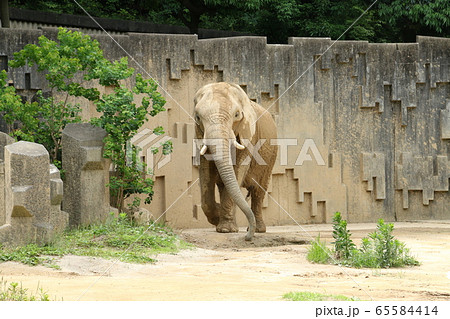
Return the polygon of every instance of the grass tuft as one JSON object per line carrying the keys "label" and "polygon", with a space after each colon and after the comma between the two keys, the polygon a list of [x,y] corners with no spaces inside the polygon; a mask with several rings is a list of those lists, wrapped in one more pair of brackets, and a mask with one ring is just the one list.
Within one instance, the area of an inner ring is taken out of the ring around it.
{"label": "grass tuft", "polygon": [[28,289],[24,288],[16,282],[12,282],[8,285],[6,281],[5,282],[2,277],[0,281],[0,301],[50,301],[48,294],[44,292],[42,288],[38,288],[36,294],[28,293]]}
{"label": "grass tuft", "polygon": [[312,292],[290,292],[283,295],[283,299],[290,301],[359,301],[359,299],[355,297],[348,297],[341,295],[331,295]]}
{"label": "grass tuft", "polygon": [[307,259],[311,262],[316,263],[326,264],[329,263],[331,254],[332,254],[331,250],[327,247],[326,246],[326,242],[320,240],[320,233],[315,240],[311,243],[311,245],[308,249],[307,255]]}
{"label": "grass tuft", "polygon": [[41,246],[35,244],[31,244],[14,249],[0,248],[0,261],[15,261],[30,265],[43,265],[57,269],[56,257],[67,255],[90,256],[111,259],[120,258],[120,261],[134,263],[152,263],[156,261],[152,256],[161,253],[175,253],[182,249],[191,247],[189,244],[179,239],[169,227],[160,224],[144,225],[138,225],[128,219],[124,213],[117,218],[112,218],[105,224],[87,226],[67,231],[57,238],[50,244]]}

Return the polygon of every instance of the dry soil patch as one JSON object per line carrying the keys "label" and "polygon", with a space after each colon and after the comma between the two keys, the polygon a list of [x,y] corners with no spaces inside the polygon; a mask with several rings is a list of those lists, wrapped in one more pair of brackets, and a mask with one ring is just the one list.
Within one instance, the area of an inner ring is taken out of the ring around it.
{"label": "dry soil patch", "polygon": [[[450,300],[450,222],[435,222],[396,223],[395,236],[405,242],[422,264],[416,267],[376,270],[343,268],[333,265],[316,265],[306,261],[307,243],[320,232],[322,238],[331,241],[331,225],[316,225],[269,227],[267,234],[257,234],[252,244],[244,241],[245,229],[233,234],[218,234],[213,229],[181,230],[179,235],[198,247],[172,255],[159,255],[155,264],[139,265],[88,257],[66,256],[59,260],[60,271],[39,266],[33,267],[11,262],[0,263],[0,277],[9,282],[21,282],[23,286],[33,291],[39,286],[48,292],[52,299],[62,300],[281,300],[282,295],[290,291],[307,291],[352,296],[367,300]],[[375,224],[351,224],[350,228],[356,242],[375,229]]]}

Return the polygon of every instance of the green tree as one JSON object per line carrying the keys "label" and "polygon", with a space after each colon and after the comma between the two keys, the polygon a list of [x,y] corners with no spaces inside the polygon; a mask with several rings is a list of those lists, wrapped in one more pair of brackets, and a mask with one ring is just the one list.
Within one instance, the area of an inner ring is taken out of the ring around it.
{"label": "green tree", "polygon": [[[133,68],[128,67],[127,57],[111,62],[105,58],[98,42],[79,32],[73,32],[60,27],[56,42],[41,35],[38,45],[28,44],[21,51],[14,53],[14,59],[9,63],[11,67],[32,66],[36,64],[38,71],[44,72],[50,88],[50,97],[44,97],[42,93],[38,93],[38,101],[33,103],[22,103],[12,87],[6,87],[6,74],[2,71],[0,79],[0,111],[5,112],[4,119],[10,121],[18,120],[23,123],[21,129],[12,133],[20,138],[44,144],[54,157],[59,160],[61,132],[67,123],[79,121],[80,106],[67,104],[68,97],[77,97],[86,99],[94,104],[101,116],[91,119],[91,123],[105,129],[107,133],[104,156],[112,161],[116,173],[111,180],[110,187],[112,194],[116,196],[119,211],[123,210],[124,200],[133,194],[144,194],[146,204],[151,201],[153,193],[153,180],[146,176],[150,173],[137,157],[138,149],[127,144],[146,120],[164,110],[165,99],[157,92],[157,84],[151,79],[145,79],[138,73],[131,79],[135,72]],[[100,85],[112,89],[112,93],[102,94],[91,82],[96,81]],[[163,151],[166,155],[172,151],[170,140],[163,145]],[[58,92],[63,93],[66,97],[60,101],[53,95]],[[164,134],[162,127],[158,127],[153,131],[157,134]],[[132,204],[139,205],[141,201],[136,197]],[[134,103],[138,95],[141,96],[139,104]],[[131,88],[127,88],[125,83],[134,83]]]}
{"label": "green tree", "polygon": [[[76,1],[88,12],[95,17],[117,18],[131,20],[148,21],[163,24],[168,24],[183,25],[188,27],[191,33],[198,33],[199,27],[207,27],[212,26],[217,29],[229,30],[234,27],[246,27],[246,21],[242,21],[242,13],[248,13],[251,17],[265,3],[274,0],[249,0],[245,1],[231,0],[143,0],[137,1],[115,0],[90,1],[85,0]],[[43,0],[37,0],[31,3],[25,0],[11,0],[11,6],[35,10],[48,11],[60,13],[85,14],[83,10],[73,1]]]}
{"label": "green tree", "polygon": [[[80,115],[81,110],[79,105],[67,102],[69,95],[82,96],[92,98],[97,95],[94,89],[83,89],[80,84],[73,80],[75,74],[82,70],[87,70],[87,65],[96,59],[88,54],[92,48],[86,40],[81,38],[70,38],[62,32],[59,36],[60,44],[43,37],[39,37],[39,45],[29,44],[22,51],[14,53],[14,59],[9,63],[10,67],[16,68],[26,65],[32,66],[36,65],[38,71],[45,72],[45,76],[48,81],[49,91],[45,92],[37,91],[34,101],[22,101],[19,96],[4,103],[0,103],[0,111],[4,114],[3,119],[9,124],[20,123],[19,127],[12,130],[11,134],[19,139],[43,144],[49,152],[51,161],[60,167],[61,153],[61,132],[66,124],[81,121]],[[16,94],[14,88],[7,88],[10,94]],[[65,94],[62,99],[56,97],[58,92]],[[6,83],[2,83],[3,88]]]}
{"label": "green tree", "polygon": [[311,0],[307,1],[301,0],[283,0],[279,1],[273,1],[266,3],[258,13],[258,21],[256,27],[256,33],[267,35],[269,42],[287,42],[288,37],[330,37],[336,39],[342,35],[341,39],[364,40],[376,41],[382,29],[381,22],[378,18],[376,9],[373,8],[361,17],[355,25],[346,32],[347,28],[365,11],[370,4],[363,0]]}
{"label": "green tree", "polygon": [[[48,150],[51,162],[55,164],[58,168],[61,168],[61,133],[63,128],[69,123],[74,123],[82,121],[79,115],[80,111],[79,106],[67,103],[67,99],[58,102],[53,96],[44,97],[41,91],[38,91],[36,95],[36,101],[30,102],[22,100],[13,87],[7,87],[14,89],[9,97],[6,93],[0,100],[8,100],[0,103],[0,110],[6,123],[13,127],[10,134],[20,140],[35,142],[43,145]],[[0,79],[0,85],[4,86],[4,80]],[[2,75],[6,80],[6,71]],[[14,129],[14,124],[20,125]],[[14,94],[14,99],[11,95]]]}
{"label": "green tree", "polygon": [[[51,160],[58,165],[61,159],[61,132],[66,124],[81,121],[79,114],[81,110],[80,106],[68,103],[69,96],[78,97],[83,97],[90,101],[97,101],[100,97],[100,93],[97,88],[86,88],[83,83],[98,79],[100,84],[106,86],[116,84],[119,80],[131,76],[134,70],[128,70],[126,59],[112,63],[105,59],[97,41],[92,41],[89,36],[84,36],[79,32],[71,32],[61,28],[57,36],[58,42],[49,39],[44,36],[39,37],[38,44],[27,44],[21,51],[14,53],[14,59],[9,62],[9,66],[15,68],[26,66],[36,66],[38,71],[44,73],[48,83],[49,91],[45,93],[37,92],[37,102],[26,102],[21,105],[13,104],[6,106],[2,106],[0,110],[5,111],[4,119],[10,124],[17,119],[21,124],[20,128],[13,131],[13,135],[20,139],[43,144],[49,152]],[[77,76],[82,81],[77,81]],[[60,98],[61,93],[64,97]]]}
{"label": "green tree", "polygon": [[187,27],[192,34],[198,34],[199,28],[209,28],[225,30],[237,30],[249,32],[255,24],[255,14],[264,4],[275,0],[249,0],[245,1],[231,0],[168,0],[166,1],[152,1],[152,5],[148,4],[148,19],[153,22],[158,23],[181,24]]}
{"label": "green tree", "polygon": [[[111,177],[110,186],[113,195],[116,199],[116,205],[120,213],[124,208],[124,200],[134,194],[145,194],[145,203],[150,203],[153,195],[153,179],[146,177],[153,173],[147,170],[145,164],[139,161],[137,148],[129,143],[138,130],[148,119],[148,115],[154,116],[164,110],[165,99],[157,91],[157,84],[152,80],[143,79],[141,75],[137,73],[135,86],[131,90],[117,82],[113,87],[113,93],[104,95],[95,102],[96,110],[101,113],[100,117],[91,119],[92,124],[103,128],[109,133],[105,139],[105,147],[104,156],[110,159],[114,165],[115,175]],[[172,143],[168,141],[163,144],[163,151],[166,155],[172,151]],[[139,206],[141,198],[135,196],[130,206]],[[158,135],[163,134],[163,127],[157,127],[152,132]],[[139,104],[134,103],[135,95],[144,94]]]}
{"label": "green tree", "polygon": [[[80,0],[76,1],[93,16],[145,21],[163,24],[186,25],[192,33],[198,33],[199,28],[239,31],[268,37],[270,43],[285,43],[289,37],[330,37],[336,40],[375,0],[251,0],[247,1],[229,0],[142,0],[138,1],[110,0],[95,1]],[[343,35],[342,40],[367,40],[373,42],[405,42],[414,41],[417,34],[424,35],[450,37],[450,4],[449,0],[380,0],[350,29]],[[37,0],[32,3],[25,0],[10,0],[11,6],[63,13],[85,14],[81,8],[73,2],[56,0]]]}
{"label": "green tree", "polygon": [[381,19],[385,21],[396,31],[398,39],[402,42],[414,42],[417,35],[425,35],[446,37],[450,37],[450,0],[435,0],[431,1],[427,0],[390,0],[388,1],[381,1],[379,5],[379,14]]}

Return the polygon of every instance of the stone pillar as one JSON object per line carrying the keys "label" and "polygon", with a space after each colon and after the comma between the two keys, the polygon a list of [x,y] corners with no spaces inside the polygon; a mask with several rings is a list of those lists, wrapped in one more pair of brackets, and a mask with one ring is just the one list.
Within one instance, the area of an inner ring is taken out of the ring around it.
{"label": "stone pillar", "polygon": [[4,165],[5,177],[5,223],[0,228],[0,242],[13,246],[32,242],[42,244],[50,241],[56,231],[62,231],[68,224],[68,215],[59,210],[59,203],[52,208],[50,196],[51,192],[49,161],[49,155],[44,146],[34,143],[21,141],[5,147],[5,161]]}
{"label": "stone pillar", "polygon": [[69,223],[71,226],[86,225],[103,222],[109,217],[109,190],[106,186],[109,181],[109,171],[110,161],[103,157],[103,140],[107,134],[105,130],[87,123],[74,123],[66,126],[62,133],[62,160],[65,173],[63,208],[69,215]]}
{"label": "stone pillar", "polygon": [[6,223],[6,219],[5,200],[6,202],[5,193],[5,185],[4,164],[4,148],[8,145],[14,143],[14,139],[8,135],[2,132],[0,132],[0,226],[4,225]]}
{"label": "stone pillar", "polygon": [[63,198],[63,182],[60,176],[60,172],[56,166],[51,163],[49,168],[50,176],[50,224],[52,224],[54,232],[58,233],[63,231],[67,227],[69,223],[69,214],[66,212],[61,212],[61,205]]}

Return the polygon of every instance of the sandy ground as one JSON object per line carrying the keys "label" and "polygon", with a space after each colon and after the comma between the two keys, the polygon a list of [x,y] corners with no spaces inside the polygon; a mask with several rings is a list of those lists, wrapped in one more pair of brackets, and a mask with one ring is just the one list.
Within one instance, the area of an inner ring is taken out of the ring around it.
{"label": "sandy ground", "polygon": [[[0,263],[0,276],[6,282],[19,282],[32,292],[41,287],[55,300],[281,300],[283,294],[292,291],[304,291],[346,295],[364,300],[450,300],[450,221],[428,222],[396,223],[394,233],[397,238],[403,240],[422,264],[418,266],[399,269],[376,270],[343,268],[335,265],[316,265],[306,261],[307,243],[320,232],[322,238],[331,241],[331,225],[317,225],[268,227],[267,234],[257,234],[252,244],[244,241],[244,229],[234,234],[218,234],[212,229],[201,229],[180,231],[181,236],[198,247],[171,255],[158,255],[156,264],[138,265],[87,257],[65,256],[58,261],[61,271],[40,266],[32,267],[12,262]],[[352,238],[359,244],[359,240],[375,229],[375,224],[350,224],[349,228],[353,234]]]}

